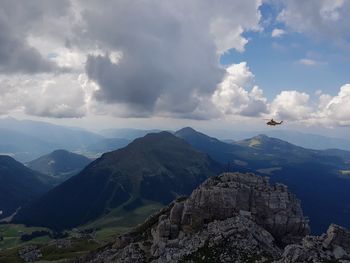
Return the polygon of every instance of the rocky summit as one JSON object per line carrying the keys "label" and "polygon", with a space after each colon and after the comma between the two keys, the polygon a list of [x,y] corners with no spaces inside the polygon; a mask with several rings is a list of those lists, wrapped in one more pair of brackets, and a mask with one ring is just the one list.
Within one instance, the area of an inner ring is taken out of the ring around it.
{"label": "rocky summit", "polygon": [[73,260],[74,263],[88,262],[92,263],[109,262],[141,263],[146,262],[158,263],[165,262],[274,262],[278,263],[299,262],[350,262],[350,232],[343,228],[332,224],[327,233],[320,237],[308,236],[309,230],[308,219],[303,216],[299,200],[282,184],[270,185],[268,178],[251,174],[231,173],[226,173],[216,177],[209,178],[187,198],[180,198],[156,214],[152,216],[130,233],[120,236],[112,243],[102,249],[87,256]]}

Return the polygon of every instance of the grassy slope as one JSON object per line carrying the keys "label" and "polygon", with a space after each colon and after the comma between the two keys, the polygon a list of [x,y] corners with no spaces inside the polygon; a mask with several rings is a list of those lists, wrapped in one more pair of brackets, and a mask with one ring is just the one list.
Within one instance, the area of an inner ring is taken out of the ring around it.
{"label": "grassy slope", "polygon": [[122,234],[128,231],[132,228],[139,224],[143,223],[145,219],[159,210],[164,206],[160,203],[149,201],[142,201],[145,203],[143,205],[131,211],[126,211],[122,208],[113,209],[110,213],[98,219],[79,228],[83,230],[86,229],[96,229],[96,239],[103,242],[109,241],[111,238],[115,238],[115,236]]}

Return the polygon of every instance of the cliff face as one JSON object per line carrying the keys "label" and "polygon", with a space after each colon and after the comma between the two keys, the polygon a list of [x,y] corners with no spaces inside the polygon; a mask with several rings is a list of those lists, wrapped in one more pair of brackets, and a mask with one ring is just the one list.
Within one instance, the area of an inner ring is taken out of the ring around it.
{"label": "cliff face", "polygon": [[[282,263],[293,262],[320,262],[331,259],[344,257],[349,251],[349,247],[343,245],[344,240],[349,244],[349,232],[332,225],[330,232],[321,238],[313,237],[305,237],[309,232],[308,219],[303,216],[299,201],[288,190],[286,186],[278,184],[271,187],[267,178],[259,177],[252,174],[228,173],[209,179],[193,192],[189,198],[175,201],[168,207],[151,217],[129,234],[117,238],[115,242],[101,251],[89,255],[73,262],[151,262],[155,263],[168,262],[278,262]],[[319,258],[319,241],[323,245],[326,257]],[[303,261],[308,254],[313,255],[316,261]]]}
{"label": "cliff face", "polygon": [[[250,215],[253,221],[267,230],[280,242],[287,244],[299,240],[304,236],[309,233],[308,220],[303,215],[299,202],[294,195],[290,193],[285,185],[279,184],[270,187],[268,177],[259,177],[252,174],[228,173],[206,181],[197,189],[192,194],[189,198],[183,205],[183,209],[181,217],[181,223],[183,230],[195,230],[199,228],[204,224],[216,220],[223,220],[234,216],[239,212]],[[170,218],[177,223],[180,218]]]}

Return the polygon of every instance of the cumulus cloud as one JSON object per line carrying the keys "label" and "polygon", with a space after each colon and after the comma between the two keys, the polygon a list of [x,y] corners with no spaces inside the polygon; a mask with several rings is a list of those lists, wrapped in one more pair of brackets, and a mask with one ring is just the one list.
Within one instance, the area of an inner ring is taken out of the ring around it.
{"label": "cumulus cloud", "polygon": [[286,32],[285,31],[285,30],[277,28],[273,29],[273,30],[271,34],[271,37],[276,38],[282,37]]}
{"label": "cumulus cloud", "polygon": [[319,98],[319,110],[317,113],[318,118],[337,125],[350,125],[350,84],[344,84],[340,89],[339,93],[333,97],[327,94],[321,94]]}
{"label": "cumulus cloud", "polygon": [[[232,48],[242,52],[247,41],[241,34],[248,30],[259,30],[260,13],[258,8],[262,2],[255,0],[240,2],[226,0],[218,2],[196,0],[192,1],[167,1],[163,2],[155,1],[139,2],[117,0],[101,6],[99,1],[90,1],[83,6],[84,35],[79,36],[85,41],[89,41],[92,46],[104,46],[108,54],[94,56],[90,55],[87,60],[86,71],[89,78],[98,84],[99,89],[95,94],[95,99],[103,103],[114,104],[118,107],[129,108],[131,117],[139,116],[168,115],[186,117],[197,116],[200,111],[201,103],[211,96],[217,85],[222,79],[225,73],[219,64],[219,55]],[[113,62],[109,53],[118,51],[123,54],[117,64]],[[122,110],[121,115],[127,117],[127,110]]]}
{"label": "cumulus cloud", "polygon": [[[142,1],[106,0],[102,3],[96,0],[40,0],[26,1],[0,0],[0,79],[11,84],[4,87],[4,95],[12,96],[8,103],[2,102],[1,111],[6,112],[11,108],[22,109],[27,113],[41,116],[58,117],[82,116],[84,111],[75,111],[81,107],[81,100],[77,100],[76,89],[72,93],[72,100],[67,96],[59,95],[59,89],[64,94],[66,86],[71,87],[74,79],[86,72],[90,82],[94,82],[93,96],[89,100],[96,111],[113,108],[113,115],[128,117],[169,116],[185,118],[211,118],[218,115],[217,109],[208,112],[205,106],[210,104],[212,95],[225,73],[219,62],[219,56],[232,48],[242,52],[249,40],[243,36],[243,32],[261,30],[259,25],[261,0],[235,1],[225,0],[214,3],[208,0],[174,1]],[[31,75],[38,88],[17,80],[22,73],[21,79],[28,79]],[[44,84],[41,78],[43,72],[50,81]],[[15,107],[13,94],[20,95],[15,102],[23,101]],[[52,104],[52,110],[43,102],[44,98]],[[20,96],[27,92],[27,100],[22,100]],[[66,106],[55,102],[67,100]],[[21,90],[17,87],[12,83],[17,83]],[[59,76],[62,72],[67,76]],[[57,98],[52,100],[51,95]],[[84,94],[79,95],[84,98]]]}
{"label": "cumulus cloud", "polygon": [[81,78],[67,74],[57,76],[52,80],[48,74],[41,74],[34,77],[25,76],[7,77],[2,76],[0,79],[0,87],[2,95],[0,98],[0,113],[6,113],[9,111],[16,111],[21,110],[29,115],[59,118],[71,118],[80,117],[86,114],[86,102],[88,98],[88,94],[83,85]]}
{"label": "cumulus cloud", "polygon": [[313,103],[310,95],[304,92],[299,92],[294,90],[284,91],[277,95],[271,103],[268,103],[268,114],[273,117],[290,121],[302,123],[308,125],[321,125],[329,127],[342,126],[350,126],[350,84],[342,85],[337,95],[333,96],[317,91],[315,95],[319,97],[317,103]]}
{"label": "cumulus cloud", "polygon": [[289,91],[283,91],[279,94],[276,97],[272,102],[270,106],[270,114],[280,119],[293,120],[306,120],[310,118],[313,109],[309,104],[310,97],[307,93],[295,91],[294,89]]}
{"label": "cumulus cloud", "polygon": [[[232,65],[227,68],[225,76],[223,80],[219,85],[212,97],[212,100],[217,107],[224,114],[231,114],[254,117],[252,116],[258,116],[267,111],[267,99],[264,97],[263,92],[259,87],[253,86],[254,76],[248,67],[246,62],[240,62],[242,63]],[[246,90],[251,87],[251,91]]]}
{"label": "cumulus cloud", "polygon": [[350,2],[345,0],[311,0],[307,1],[291,0],[283,0],[284,7],[278,17],[280,21],[285,23],[290,28],[301,33],[306,33],[320,38],[344,41],[348,41],[348,37],[350,36],[350,19],[349,15],[350,7]]}

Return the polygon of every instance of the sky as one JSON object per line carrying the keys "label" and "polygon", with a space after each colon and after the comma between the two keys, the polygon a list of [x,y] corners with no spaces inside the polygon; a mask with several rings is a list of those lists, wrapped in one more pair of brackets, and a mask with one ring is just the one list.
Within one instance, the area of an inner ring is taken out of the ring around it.
{"label": "sky", "polygon": [[350,0],[222,0],[218,1],[198,0],[0,0],[0,117],[41,120],[59,124],[95,129],[122,127],[174,129],[185,126],[192,126],[204,129],[261,129],[265,127],[265,119],[273,118],[286,121],[283,129],[293,129],[319,133],[346,136],[350,130]]}

